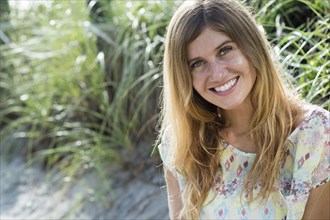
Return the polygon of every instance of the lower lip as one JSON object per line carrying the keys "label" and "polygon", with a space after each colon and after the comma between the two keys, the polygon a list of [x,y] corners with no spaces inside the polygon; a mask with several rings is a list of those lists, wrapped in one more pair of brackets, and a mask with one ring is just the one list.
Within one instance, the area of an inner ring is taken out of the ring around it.
{"label": "lower lip", "polygon": [[226,96],[235,90],[239,81],[239,76],[238,78],[234,86],[233,86],[229,89],[223,92],[219,92],[213,91],[216,95],[221,96]]}

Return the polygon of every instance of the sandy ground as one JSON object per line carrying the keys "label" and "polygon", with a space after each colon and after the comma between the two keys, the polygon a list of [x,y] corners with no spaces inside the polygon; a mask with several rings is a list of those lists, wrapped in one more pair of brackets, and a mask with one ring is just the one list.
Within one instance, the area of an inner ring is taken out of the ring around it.
{"label": "sandy ground", "polygon": [[[18,158],[12,161],[6,162],[1,158],[1,180],[0,184],[1,188],[1,201],[0,220],[13,219],[92,219],[168,219],[168,214],[166,192],[164,185],[164,180],[161,169],[155,165],[143,170],[135,176],[129,168],[124,169],[121,167],[115,169],[112,176],[112,187],[102,185],[102,179],[97,172],[90,172],[76,180],[71,180],[60,175],[46,172],[36,165],[29,167],[22,160]],[[110,181],[103,181],[108,184]]]}

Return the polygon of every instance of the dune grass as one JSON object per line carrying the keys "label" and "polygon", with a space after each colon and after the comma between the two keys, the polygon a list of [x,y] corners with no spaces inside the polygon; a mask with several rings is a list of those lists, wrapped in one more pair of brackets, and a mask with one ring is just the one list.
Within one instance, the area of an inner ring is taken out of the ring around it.
{"label": "dune grass", "polygon": [[[70,177],[92,169],[97,170],[105,183],[108,173],[102,168],[122,161],[121,149],[136,149],[142,142],[146,142],[144,153],[149,156],[156,133],[155,127],[158,118],[162,71],[161,66],[166,26],[172,14],[181,1],[90,1],[88,6],[85,1],[48,1],[44,3],[35,2],[31,8],[21,11],[12,4],[9,20],[1,19],[1,39],[6,43],[1,45],[0,101],[1,143],[1,153],[9,159],[17,154],[25,155],[30,162],[42,160],[46,168],[54,168]],[[256,10],[256,16],[267,32],[274,47],[302,97],[311,102],[330,110],[329,25],[329,2],[321,0],[309,1],[279,0],[275,1],[250,1],[251,6]],[[295,15],[308,11],[311,14],[297,23]]]}
{"label": "dune grass", "polygon": [[[37,4],[25,11],[20,11],[12,7],[10,22],[0,26],[6,28],[10,42],[1,46],[1,55],[3,56],[1,78],[1,137],[1,153],[7,155],[20,153],[27,156],[28,161],[42,159],[47,167],[51,167],[56,164],[69,171],[87,168],[93,165],[94,157],[99,158],[95,161],[102,161],[102,158],[112,161],[116,160],[117,154],[108,143],[111,142],[111,137],[102,132],[100,127],[105,115],[101,109],[107,109],[109,105],[104,95],[106,84],[103,79],[103,74],[96,56],[98,52],[95,43],[96,37],[85,27],[88,23],[88,12],[83,1],[73,3],[60,1],[43,4]],[[17,140],[24,139],[24,144],[18,145]]]}
{"label": "dune grass", "polygon": [[329,31],[330,27],[330,2],[321,0],[308,1],[304,0],[295,1],[291,0],[282,0],[280,1],[261,1],[260,10],[255,14],[259,21],[265,28],[281,62],[291,77],[296,90],[302,98],[309,102],[319,105],[330,111],[330,40],[329,42],[330,35]]}

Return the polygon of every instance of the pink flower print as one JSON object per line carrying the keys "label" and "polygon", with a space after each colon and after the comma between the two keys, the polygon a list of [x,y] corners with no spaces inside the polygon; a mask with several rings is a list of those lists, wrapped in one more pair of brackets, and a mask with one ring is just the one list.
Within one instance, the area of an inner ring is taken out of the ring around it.
{"label": "pink flower print", "polygon": [[233,155],[231,155],[230,160],[231,164],[234,160],[234,159]]}
{"label": "pink flower print", "polygon": [[220,218],[223,214],[223,209],[220,209],[218,213],[219,215]]}
{"label": "pink flower print", "polygon": [[298,164],[298,169],[300,169],[304,163],[304,161],[305,161],[303,156],[299,159]]}
{"label": "pink flower print", "polygon": [[218,172],[218,175],[217,173],[214,180],[214,184],[220,184],[221,180],[221,176]]}
{"label": "pink flower print", "polygon": [[230,166],[230,162],[227,160],[226,159],[225,166],[226,170],[228,170]]}
{"label": "pink flower print", "polygon": [[218,188],[218,193],[221,195],[226,195],[226,187],[223,181],[221,187]]}
{"label": "pink flower print", "polygon": [[307,153],[305,156],[305,160],[306,160],[310,157],[310,153]]}
{"label": "pink flower print", "polygon": [[[308,191],[309,187],[310,187],[310,183],[306,181],[305,181],[301,184],[303,185],[303,189],[307,191]],[[307,192],[306,191],[306,193],[307,193]]]}
{"label": "pink flower print", "polygon": [[264,210],[265,215],[268,215],[269,211],[270,210],[266,207]]}
{"label": "pink flower print", "polygon": [[[296,188],[292,188],[291,190],[291,194],[294,195],[294,198],[297,198],[295,197],[298,191]],[[295,187],[295,186],[294,185],[294,187]]]}
{"label": "pink flower print", "polygon": [[237,176],[241,176],[240,175],[242,171],[242,166],[240,164],[237,170]]}
{"label": "pink flower print", "polygon": [[330,127],[326,127],[325,129],[325,133],[328,134],[330,134]]}
{"label": "pink flower print", "polygon": [[226,195],[226,190],[223,188],[222,187],[220,194],[221,195]]}
{"label": "pink flower print", "polygon": [[241,212],[241,213],[244,217],[246,213],[246,209],[244,207]]}
{"label": "pink flower print", "polygon": [[245,161],[243,165],[245,169],[248,165],[248,161],[247,161],[246,162]]}

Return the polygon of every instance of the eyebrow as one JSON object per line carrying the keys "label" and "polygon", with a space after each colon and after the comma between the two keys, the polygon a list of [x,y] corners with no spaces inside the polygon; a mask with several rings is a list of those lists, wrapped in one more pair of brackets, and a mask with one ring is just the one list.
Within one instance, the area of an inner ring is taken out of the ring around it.
{"label": "eyebrow", "polygon": [[[223,42],[213,50],[217,51],[218,50],[225,45],[229,43],[235,42],[234,41],[229,39],[227,40],[226,40]],[[195,60],[199,59],[199,57],[198,57],[188,60],[188,64],[189,64]]]}

